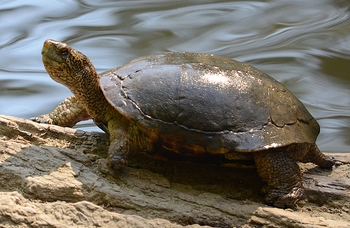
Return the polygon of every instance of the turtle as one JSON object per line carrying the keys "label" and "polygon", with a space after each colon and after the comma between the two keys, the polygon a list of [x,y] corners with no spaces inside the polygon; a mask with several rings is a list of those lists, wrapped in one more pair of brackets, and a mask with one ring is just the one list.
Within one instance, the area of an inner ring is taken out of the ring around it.
{"label": "turtle", "polygon": [[320,130],[319,125],[303,104],[282,84],[249,64],[214,55],[185,52],[167,52],[137,58],[124,65],[98,74],[89,58],[65,43],[49,39],[43,43],[42,58],[45,69],[53,80],[66,86],[73,94],[50,113],[33,119],[38,122],[48,123],[71,127],[81,120],[92,118],[96,125],[109,134],[110,142],[107,158],[110,169],[120,170],[128,165],[128,161],[133,154],[140,152],[150,153],[155,150],[157,145],[172,153],[191,155],[194,159],[204,154],[223,157],[228,160],[235,159],[236,155],[249,155],[255,164],[258,173],[265,185],[265,203],[280,208],[296,208],[297,202],[305,197],[302,182],[302,174],[297,162],[312,162],[323,168],[331,168],[335,163],[334,158],[327,156],[320,151],[315,143]]}

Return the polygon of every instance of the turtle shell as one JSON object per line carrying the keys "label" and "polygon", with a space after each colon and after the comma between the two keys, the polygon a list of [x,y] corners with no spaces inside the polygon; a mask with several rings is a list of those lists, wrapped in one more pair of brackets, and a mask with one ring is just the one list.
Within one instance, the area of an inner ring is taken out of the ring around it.
{"label": "turtle shell", "polygon": [[224,154],[230,152],[254,152],[296,143],[314,143],[319,132],[319,125],[299,100],[281,84],[266,74],[247,64],[230,59],[206,54],[184,53],[171,52],[138,58],[123,66],[105,72],[100,75],[100,85],[106,98],[112,106],[129,120],[134,122],[145,135],[153,142],[160,142],[164,147],[177,152],[187,149],[197,153],[207,152],[213,154]]}

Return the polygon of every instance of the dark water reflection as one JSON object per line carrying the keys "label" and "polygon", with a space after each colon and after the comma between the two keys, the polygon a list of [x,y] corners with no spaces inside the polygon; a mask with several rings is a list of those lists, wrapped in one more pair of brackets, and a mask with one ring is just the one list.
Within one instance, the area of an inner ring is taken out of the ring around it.
{"label": "dark water reflection", "polygon": [[[162,1],[158,0],[126,1],[43,1],[7,0],[0,5],[0,113],[18,116],[26,118],[48,112],[70,93],[66,88],[53,82],[46,73],[42,65],[40,52],[44,39],[51,38],[67,42],[90,57],[99,72],[123,64],[136,57],[166,51],[188,51],[220,55],[247,62],[264,71],[285,84],[307,107],[320,123],[322,129],[318,142],[322,150],[334,152],[343,151],[350,152],[350,21],[349,2],[345,0],[316,0],[225,1]],[[78,126],[91,130],[96,128],[89,122]]]}

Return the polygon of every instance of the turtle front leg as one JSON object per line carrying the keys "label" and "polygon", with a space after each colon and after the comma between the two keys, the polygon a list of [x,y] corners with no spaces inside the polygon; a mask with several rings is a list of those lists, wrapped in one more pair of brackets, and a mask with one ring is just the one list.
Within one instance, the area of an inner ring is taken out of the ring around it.
{"label": "turtle front leg", "polygon": [[71,96],[66,99],[59,104],[51,113],[45,114],[38,117],[34,117],[30,119],[32,120],[39,123],[43,123],[52,124],[65,127],[72,127],[79,121],[91,119],[90,115],[88,114],[86,110],[82,105],[76,98],[75,96]]}
{"label": "turtle front leg", "polygon": [[110,144],[108,152],[107,165],[111,168],[115,170],[121,170],[127,166],[128,162],[128,156],[130,151],[129,138],[129,133],[126,128],[122,128],[119,126],[116,128],[114,128],[113,123],[108,123],[108,127],[110,134]]}
{"label": "turtle front leg", "polygon": [[281,208],[291,208],[295,209],[297,202],[304,197],[304,190],[302,184],[302,176],[298,165],[295,160],[287,155],[283,151],[277,150],[267,151],[254,153],[254,158],[257,168],[259,174],[263,181],[267,183],[266,191],[267,193],[265,199],[266,204]]}
{"label": "turtle front leg", "polygon": [[108,130],[110,134],[110,145],[108,153],[107,165],[115,170],[120,170],[124,168],[128,165],[128,161],[131,156],[136,153],[151,151],[153,150],[153,145],[144,135],[137,126],[122,117],[121,117],[108,121]]}

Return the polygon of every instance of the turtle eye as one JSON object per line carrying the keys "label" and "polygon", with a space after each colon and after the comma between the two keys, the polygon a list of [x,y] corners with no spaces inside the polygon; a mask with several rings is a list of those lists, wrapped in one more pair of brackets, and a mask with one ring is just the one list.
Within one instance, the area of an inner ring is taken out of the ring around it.
{"label": "turtle eye", "polygon": [[66,57],[70,54],[69,53],[68,49],[65,48],[61,50],[60,54],[62,58],[68,58]]}

